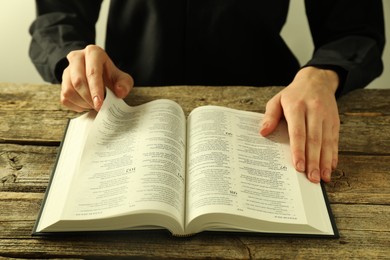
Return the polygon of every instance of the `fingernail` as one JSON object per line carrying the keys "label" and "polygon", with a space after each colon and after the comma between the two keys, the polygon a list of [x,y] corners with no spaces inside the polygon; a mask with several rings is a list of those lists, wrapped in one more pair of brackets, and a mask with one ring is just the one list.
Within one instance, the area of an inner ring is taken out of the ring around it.
{"label": "fingernail", "polygon": [[122,92],[123,91],[123,87],[121,85],[117,85],[115,86],[116,92]]}
{"label": "fingernail", "polygon": [[301,160],[297,162],[296,167],[298,171],[303,172],[305,171],[305,163]]}
{"label": "fingernail", "polygon": [[269,123],[267,122],[263,122],[259,131],[260,133],[261,134],[263,135],[267,132],[264,132],[267,127],[268,129]]}
{"label": "fingernail", "polygon": [[261,131],[267,128],[268,128],[269,124],[268,122],[263,122],[260,130]]}
{"label": "fingernail", "polygon": [[315,182],[320,182],[320,177],[319,170],[316,169],[310,172],[310,179]]}
{"label": "fingernail", "polygon": [[332,172],[328,169],[324,169],[322,172],[322,179],[325,181],[330,181],[331,173]]}
{"label": "fingernail", "polygon": [[99,110],[100,108],[101,102],[98,96],[95,96],[93,99],[94,106],[95,110]]}

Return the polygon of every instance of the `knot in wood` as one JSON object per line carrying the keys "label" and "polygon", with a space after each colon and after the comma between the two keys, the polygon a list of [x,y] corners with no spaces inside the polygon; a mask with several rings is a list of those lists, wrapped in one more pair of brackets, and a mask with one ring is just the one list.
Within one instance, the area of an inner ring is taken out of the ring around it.
{"label": "knot in wood", "polygon": [[244,98],[240,100],[240,103],[252,105],[254,103],[253,98]]}

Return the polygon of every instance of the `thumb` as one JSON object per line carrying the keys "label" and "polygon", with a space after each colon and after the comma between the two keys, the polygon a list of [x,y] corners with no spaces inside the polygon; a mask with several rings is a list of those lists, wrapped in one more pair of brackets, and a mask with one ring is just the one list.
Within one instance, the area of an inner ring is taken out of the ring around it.
{"label": "thumb", "polygon": [[113,90],[117,97],[121,98],[125,98],[130,92],[132,89],[134,85],[134,81],[132,77],[128,74],[121,71],[119,71],[119,75],[118,76],[114,82],[114,88]]}
{"label": "thumb", "polygon": [[266,106],[266,110],[262,123],[260,130],[260,134],[263,136],[266,136],[273,132],[277,126],[283,114],[283,110],[281,105],[280,94],[276,94],[273,98],[269,100]]}
{"label": "thumb", "polygon": [[122,71],[118,68],[117,68],[113,62],[109,59],[105,64],[105,68],[108,73],[106,75],[107,77],[105,81],[108,83],[107,86],[109,88],[114,92],[117,97],[121,98],[125,98],[130,92],[134,85],[134,81],[132,77],[128,74]]}

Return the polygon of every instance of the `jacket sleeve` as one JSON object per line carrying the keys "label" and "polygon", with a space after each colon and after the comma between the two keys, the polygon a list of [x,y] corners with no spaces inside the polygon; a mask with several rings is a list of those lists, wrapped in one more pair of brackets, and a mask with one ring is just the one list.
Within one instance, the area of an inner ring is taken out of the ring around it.
{"label": "jacket sleeve", "polygon": [[93,0],[68,0],[64,1],[60,0],[36,0],[36,7],[37,17],[30,27],[29,31],[32,37],[29,51],[29,55],[36,68],[44,80],[53,83],[57,83],[61,82],[62,73],[68,64],[65,56],[71,51],[84,48],[89,44],[95,44],[95,25],[99,15],[101,1]]}
{"label": "jacket sleeve", "polygon": [[364,87],[381,74],[383,70],[382,55],[385,43],[383,8],[381,0],[305,0],[306,7],[306,11],[315,48],[312,59],[304,66],[313,66],[333,68],[341,77],[341,83],[338,90],[337,95],[342,95],[354,89]]}

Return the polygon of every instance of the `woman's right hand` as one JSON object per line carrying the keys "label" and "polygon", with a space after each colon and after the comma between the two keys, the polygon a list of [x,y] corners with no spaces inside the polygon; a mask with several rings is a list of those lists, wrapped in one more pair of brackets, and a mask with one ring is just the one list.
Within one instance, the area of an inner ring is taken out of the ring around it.
{"label": "woman's right hand", "polygon": [[128,74],[118,69],[103,49],[96,45],[88,45],[85,49],[70,52],[67,56],[69,63],[68,67],[64,71],[62,76],[61,97],[61,103],[65,106],[72,110],[79,112],[92,109],[99,110],[104,99],[104,91],[106,86],[114,92],[117,97],[122,98],[126,97],[134,86],[133,78]]}

